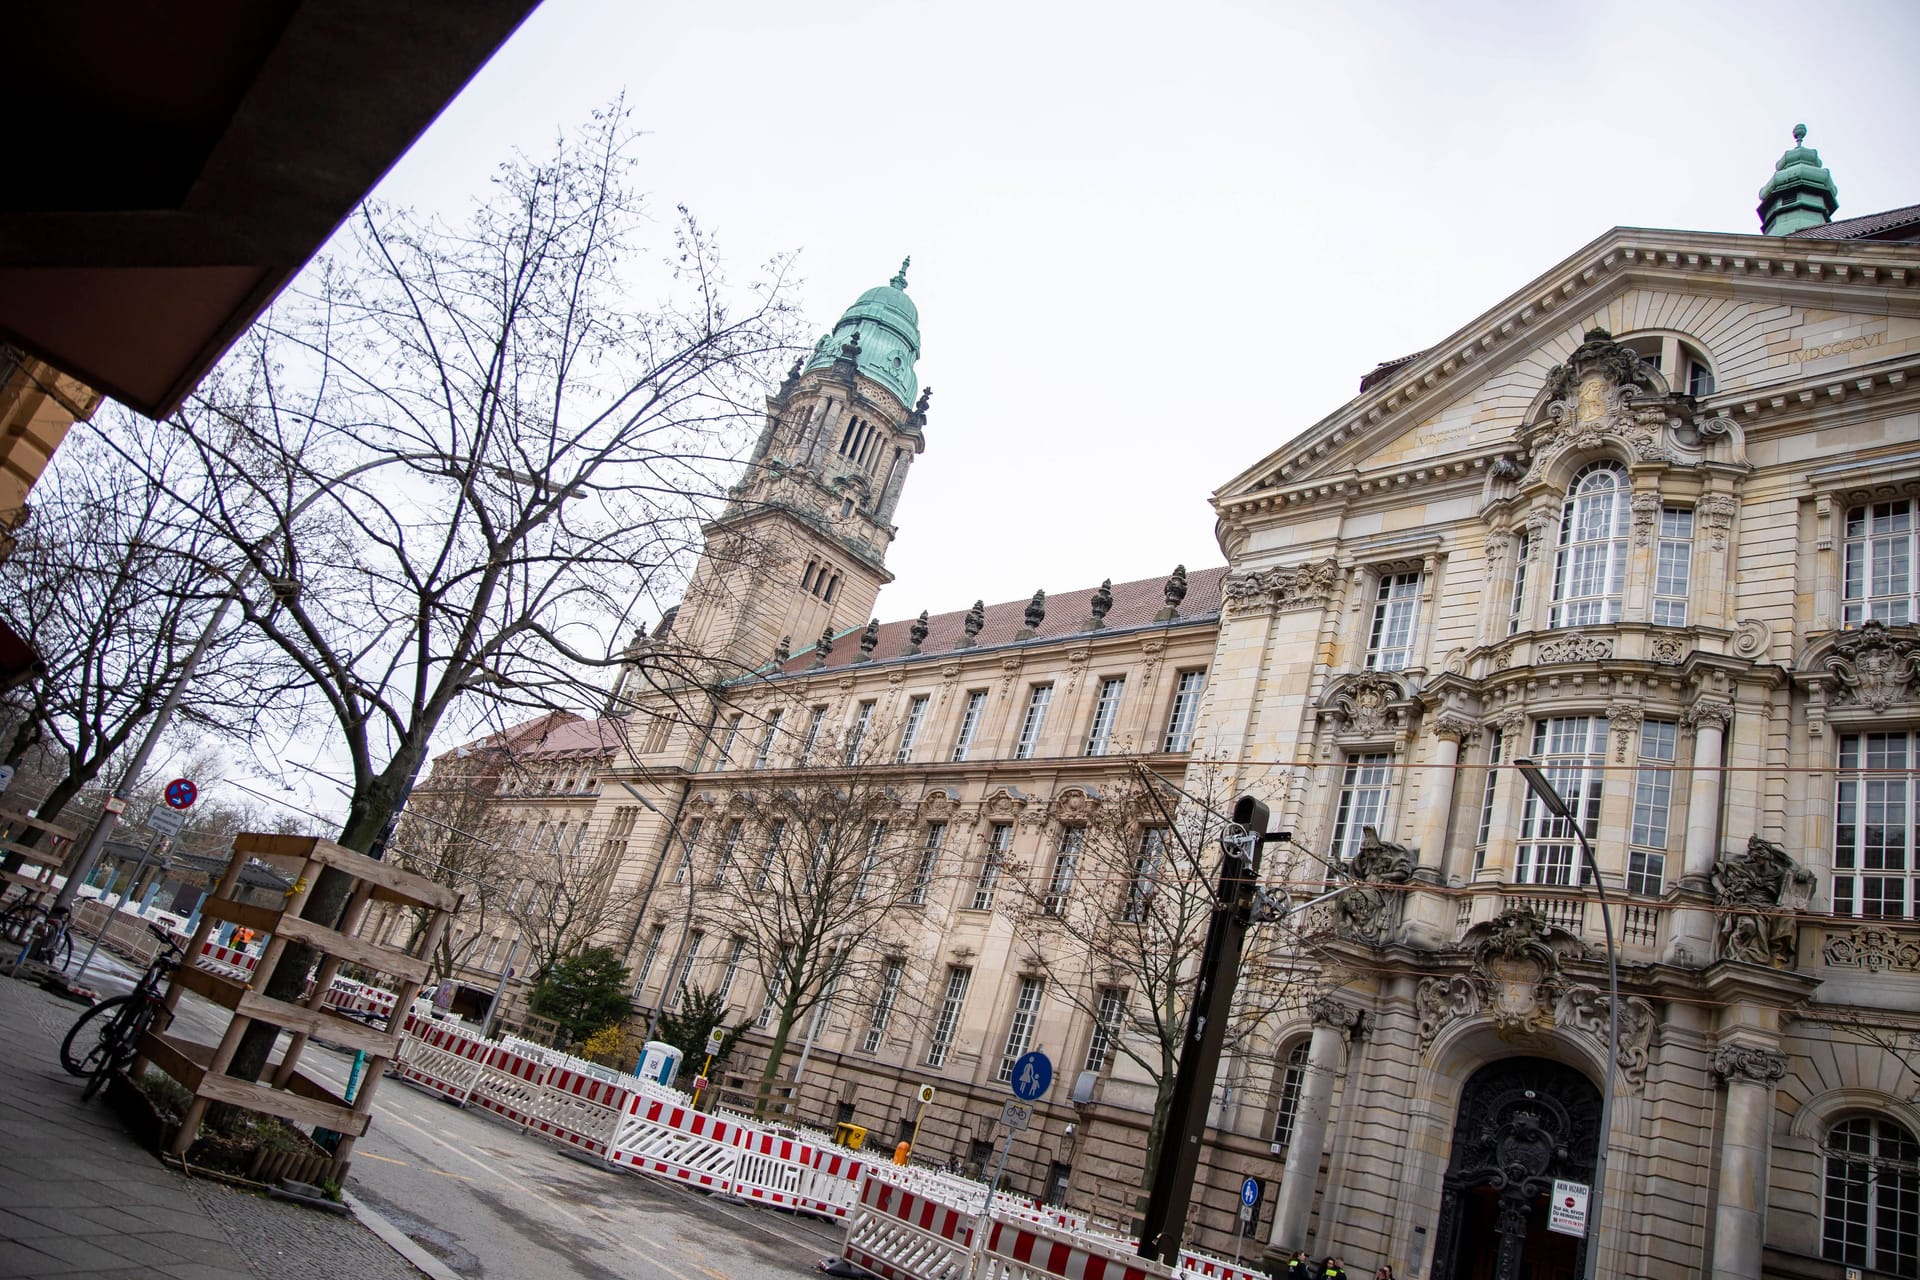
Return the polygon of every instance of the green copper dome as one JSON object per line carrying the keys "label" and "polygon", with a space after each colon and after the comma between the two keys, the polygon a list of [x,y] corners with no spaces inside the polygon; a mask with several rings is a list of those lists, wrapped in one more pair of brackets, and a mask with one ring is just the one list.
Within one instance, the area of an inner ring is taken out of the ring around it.
{"label": "green copper dome", "polygon": [[830,334],[821,337],[806,367],[812,369],[831,366],[851,340],[857,343],[856,365],[859,372],[882,384],[899,399],[903,407],[912,408],[917,390],[917,377],[914,366],[920,351],[917,307],[905,292],[908,258],[888,284],[867,290],[843,315]]}
{"label": "green copper dome", "polygon": [[1828,170],[1821,166],[1817,151],[1803,145],[1807,130],[1805,124],[1797,124],[1793,131],[1795,145],[1784,153],[1776,165],[1775,173],[1761,190],[1758,212],[1764,235],[1784,235],[1809,227],[1827,224],[1837,207],[1837,189]]}

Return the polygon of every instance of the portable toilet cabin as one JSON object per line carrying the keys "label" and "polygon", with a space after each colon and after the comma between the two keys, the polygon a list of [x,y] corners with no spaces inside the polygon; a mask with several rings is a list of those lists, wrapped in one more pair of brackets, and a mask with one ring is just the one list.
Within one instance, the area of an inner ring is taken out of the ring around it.
{"label": "portable toilet cabin", "polygon": [[681,1063],[682,1051],[673,1045],[657,1041],[647,1041],[643,1047],[635,1074],[641,1079],[667,1087],[672,1087]]}

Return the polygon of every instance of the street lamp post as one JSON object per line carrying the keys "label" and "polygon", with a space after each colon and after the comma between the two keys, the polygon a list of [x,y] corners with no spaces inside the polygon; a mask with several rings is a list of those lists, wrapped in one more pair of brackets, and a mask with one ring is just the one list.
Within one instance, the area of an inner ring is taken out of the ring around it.
{"label": "street lamp post", "polygon": [[1590,1236],[1583,1266],[1584,1280],[1596,1278],[1612,1120],[1618,1062],[1619,1016],[1618,959],[1609,904],[1602,877],[1589,842],[1576,815],[1535,761],[1522,756],[1513,762],[1531,792],[1552,815],[1566,822],[1580,847],[1586,871],[1593,880],[1601,910],[1606,947],[1609,998],[1607,1055],[1593,1184],[1590,1194]]}

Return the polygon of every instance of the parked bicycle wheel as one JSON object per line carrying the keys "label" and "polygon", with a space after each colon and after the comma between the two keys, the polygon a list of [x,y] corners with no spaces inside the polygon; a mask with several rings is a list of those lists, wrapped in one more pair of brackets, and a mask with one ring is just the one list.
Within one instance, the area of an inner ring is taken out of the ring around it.
{"label": "parked bicycle wheel", "polygon": [[129,993],[100,1001],[84,1012],[71,1027],[61,1046],[60,1058],[63,1069],[76,1076],[104,1075],[112,1064],[119,1045],[127,1038],[127,1025],[138,1011],[135,1000],[144,1003],[144,998]]}
{"label": "parked bicycle wheel", "polygon": [[73,939],[70,932],[62,931],[49,947],[45,958],[48,963],[63,971],[68,968],[72,960],[73,950]]}
{"label": "parked bicycle wheel", "polygon": [[20,900],[0,915],[0,939],[17,947],[24,944],[32,934],[35,921],[44,914],[28,900]]}

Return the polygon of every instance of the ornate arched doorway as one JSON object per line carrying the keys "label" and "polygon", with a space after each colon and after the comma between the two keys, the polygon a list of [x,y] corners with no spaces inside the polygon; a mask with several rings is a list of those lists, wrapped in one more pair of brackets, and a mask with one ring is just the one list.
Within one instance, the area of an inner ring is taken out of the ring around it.
{"label": "ornate arched doorway", "polygon": [[1549,1193],[1556,1178],[1591,1183],[1601,1105],[1601,1093],[1584,1075],[1562,1063],[1524,1056],[1496,1061],[1476,1071],[1463,1088],[1443,1192],[1435,1246],[1434,1280],[1572,1280],[1580,1275],[1587,1241],[1546,1231]]}

